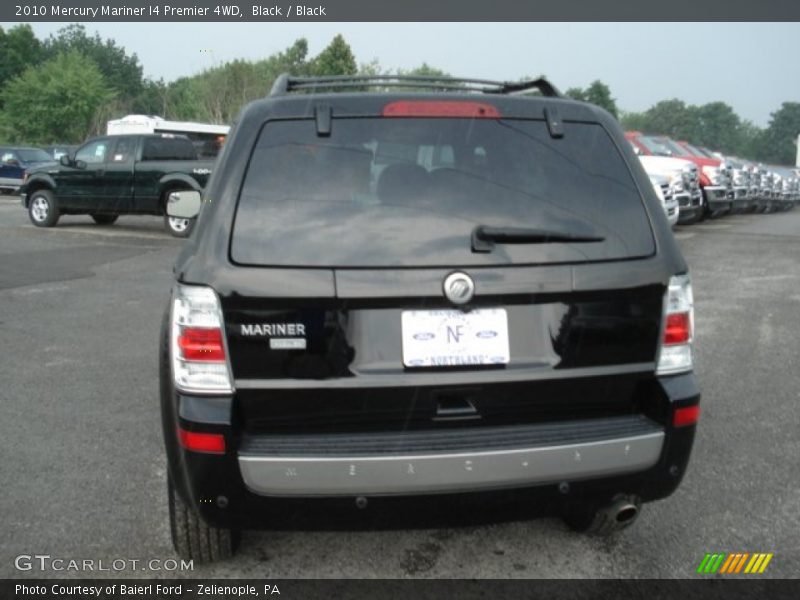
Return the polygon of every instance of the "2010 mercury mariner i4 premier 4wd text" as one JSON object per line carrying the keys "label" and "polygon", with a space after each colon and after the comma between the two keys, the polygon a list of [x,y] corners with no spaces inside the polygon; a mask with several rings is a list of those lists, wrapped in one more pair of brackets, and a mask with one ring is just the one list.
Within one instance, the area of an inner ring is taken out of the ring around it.
{"label": "2010 mercury mariner i4 premier 4wd text", "polygon": [[692,371],[693,301],[689,273],[651,183],[615,120],[601,108],[564,98],[544,79],[519,84],[463,79],[375,77],[294,78],[283,75],[266,98],[248,105],[240,114],[204,193],[185,191],[171,194],[167,212],[175,218],[199,219],[179,258],[161,340],[161,400],[168,467],[171,532],[178,553],[202,562],[232,555],[240,529],[283,525],[283,516],[322,506],[362,515],[404,502],[463,508],[478,499],[479,512],[504,501],[536,505],[540,513],[559,514],[576,530],[608,532],[632,523],[644,502],[663,498],[675,491],[686,469],[699,413],[699,391]]}

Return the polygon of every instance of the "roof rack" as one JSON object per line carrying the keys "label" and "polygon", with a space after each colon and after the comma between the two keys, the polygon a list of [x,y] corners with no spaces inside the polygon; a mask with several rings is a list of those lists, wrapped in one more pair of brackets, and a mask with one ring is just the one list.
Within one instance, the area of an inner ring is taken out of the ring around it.
{"label": "roof rack", "polygon": [[563,97],[557,88],[544,78],[520,82],[506,82],[476,79],[427,76],[371,75],[348,75],[309,77],[293,77],[288,74],[282,74],[275,81],[269,95],[274,96],[285,95],[292,92],[363,88],[388,88],[399,87],[426,88],[431,90],[471,92],[489,94],[519,94],[537,89],[543,96],[554,97]]}

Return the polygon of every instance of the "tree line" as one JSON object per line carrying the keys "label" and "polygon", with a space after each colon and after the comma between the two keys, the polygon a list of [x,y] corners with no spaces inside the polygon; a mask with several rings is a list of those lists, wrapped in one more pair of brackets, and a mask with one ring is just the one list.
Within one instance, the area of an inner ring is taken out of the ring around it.
{"label": "tree line", "polygon": [[[113,40],[89,34],[81,24],[70,25],[40,41],[28,24],[22,24],[5,31],[0,29],[0,141],[38,144],[77,143],[92,135],[105,132],[106,121],[128,114],[158,115],[168,119],[231,124],[244,104],[266,95],[277,76],[285,71],[296,75],[381,74],[448,76],[446,72],[426,64],[408,70],[386,71],[377,60],[359,64],[346,40],[339,34],[317,56],[309,56],[307,40],[300,38],[286,49],[256,61],[234,60],[170,82],[146,78],[136,54],[130,54]],[[620,111],[608,85],[598,80],[583,88],[569,88],[565,95],[601,106],[618,118],[624,128],[663,134],[744,158],[773,163],[794,164],[796,150],[795,141],[800,129],[800,102],[785,102],[773,114],[766,129],[740,117],[724,101],[692,106],[678,99],[663,100],[642,113]]]}

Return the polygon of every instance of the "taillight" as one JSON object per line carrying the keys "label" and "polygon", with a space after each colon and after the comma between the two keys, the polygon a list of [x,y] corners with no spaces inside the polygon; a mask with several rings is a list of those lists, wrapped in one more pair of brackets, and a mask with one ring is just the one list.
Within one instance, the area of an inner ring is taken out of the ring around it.
{"label": "taillight", "polygon": [[178,438],[181,445],[185,449],[197,452],[216,454],[225,454],[225,440],[223,434],[195,432],[185,430],[179,427],[178,430]]}
{"label": "taillight", "polygon": [[193,327],[182,327],[178,339],[178,346],[182,359],[189,361],[220,362],[225,360],[225,354],[222,341],[222,335],[220,329],[199,328]]}
{"label": "taillight", "polygon": [[172,366],[175,386],[181,391],[193,393],[231,393],[233,389],[226,351],[221,307],[215,292],[209,287],[176,285],[172,309]]}
{"label": "taillight", "polygon": [[695,424],[698,422],[700,415],[700,405],[694,405],[692,406],[679,408],[675,409],[673,416],[673,426],[678,427],[686,426]]}
{"label": "taillight", "polygon": [[663,343],[666,345],[671,345],[688,343],[691,338],[691,326],[689,313],[666,314],[666,319]]}
{"label": "taillight", "polygon": [[694,324],[693,297],[690,275],[673,276],[670,280],[664,301],[664,324],[657,365],[657,374],[662,375],[691,371],[693,367],[692,349]]}

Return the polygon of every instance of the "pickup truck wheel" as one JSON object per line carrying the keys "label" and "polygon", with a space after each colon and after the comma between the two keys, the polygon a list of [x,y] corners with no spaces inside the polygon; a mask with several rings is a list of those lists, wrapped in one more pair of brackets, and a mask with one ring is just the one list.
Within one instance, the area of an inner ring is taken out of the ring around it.
{"label": "pickup truck wheel", "polygon": [[92,214],[91,216],[94,221],[99,225],[111,225],[117,220],[119,215],[99,214]]}
{"label": "pickup truck wheel", "polygon": [[235,530],[210,527],[190,508],[183,501],[175,490],[171,480],[168,475],[168,490],[170,525],[171,537],[174,548],[180,557],[189,560],[193,560],[199,563],[205,563],[228,559],[235,553],[239,542],[239,532]]}
{"label": "pickup truck wheel", "polygon": [[185,238],[190,235],[195,223],[195,219],[186,219],[171,217],[165,214],[165,226],[172,236],[181,238]]}
{"label": "pickup truck wheel", "polygon": [[40,227],[52,227],[56,225],[60,215],[55,196],[52,191],[45,189],[34,191],[29,201],[28,208],[29,218],[34,225]]}

